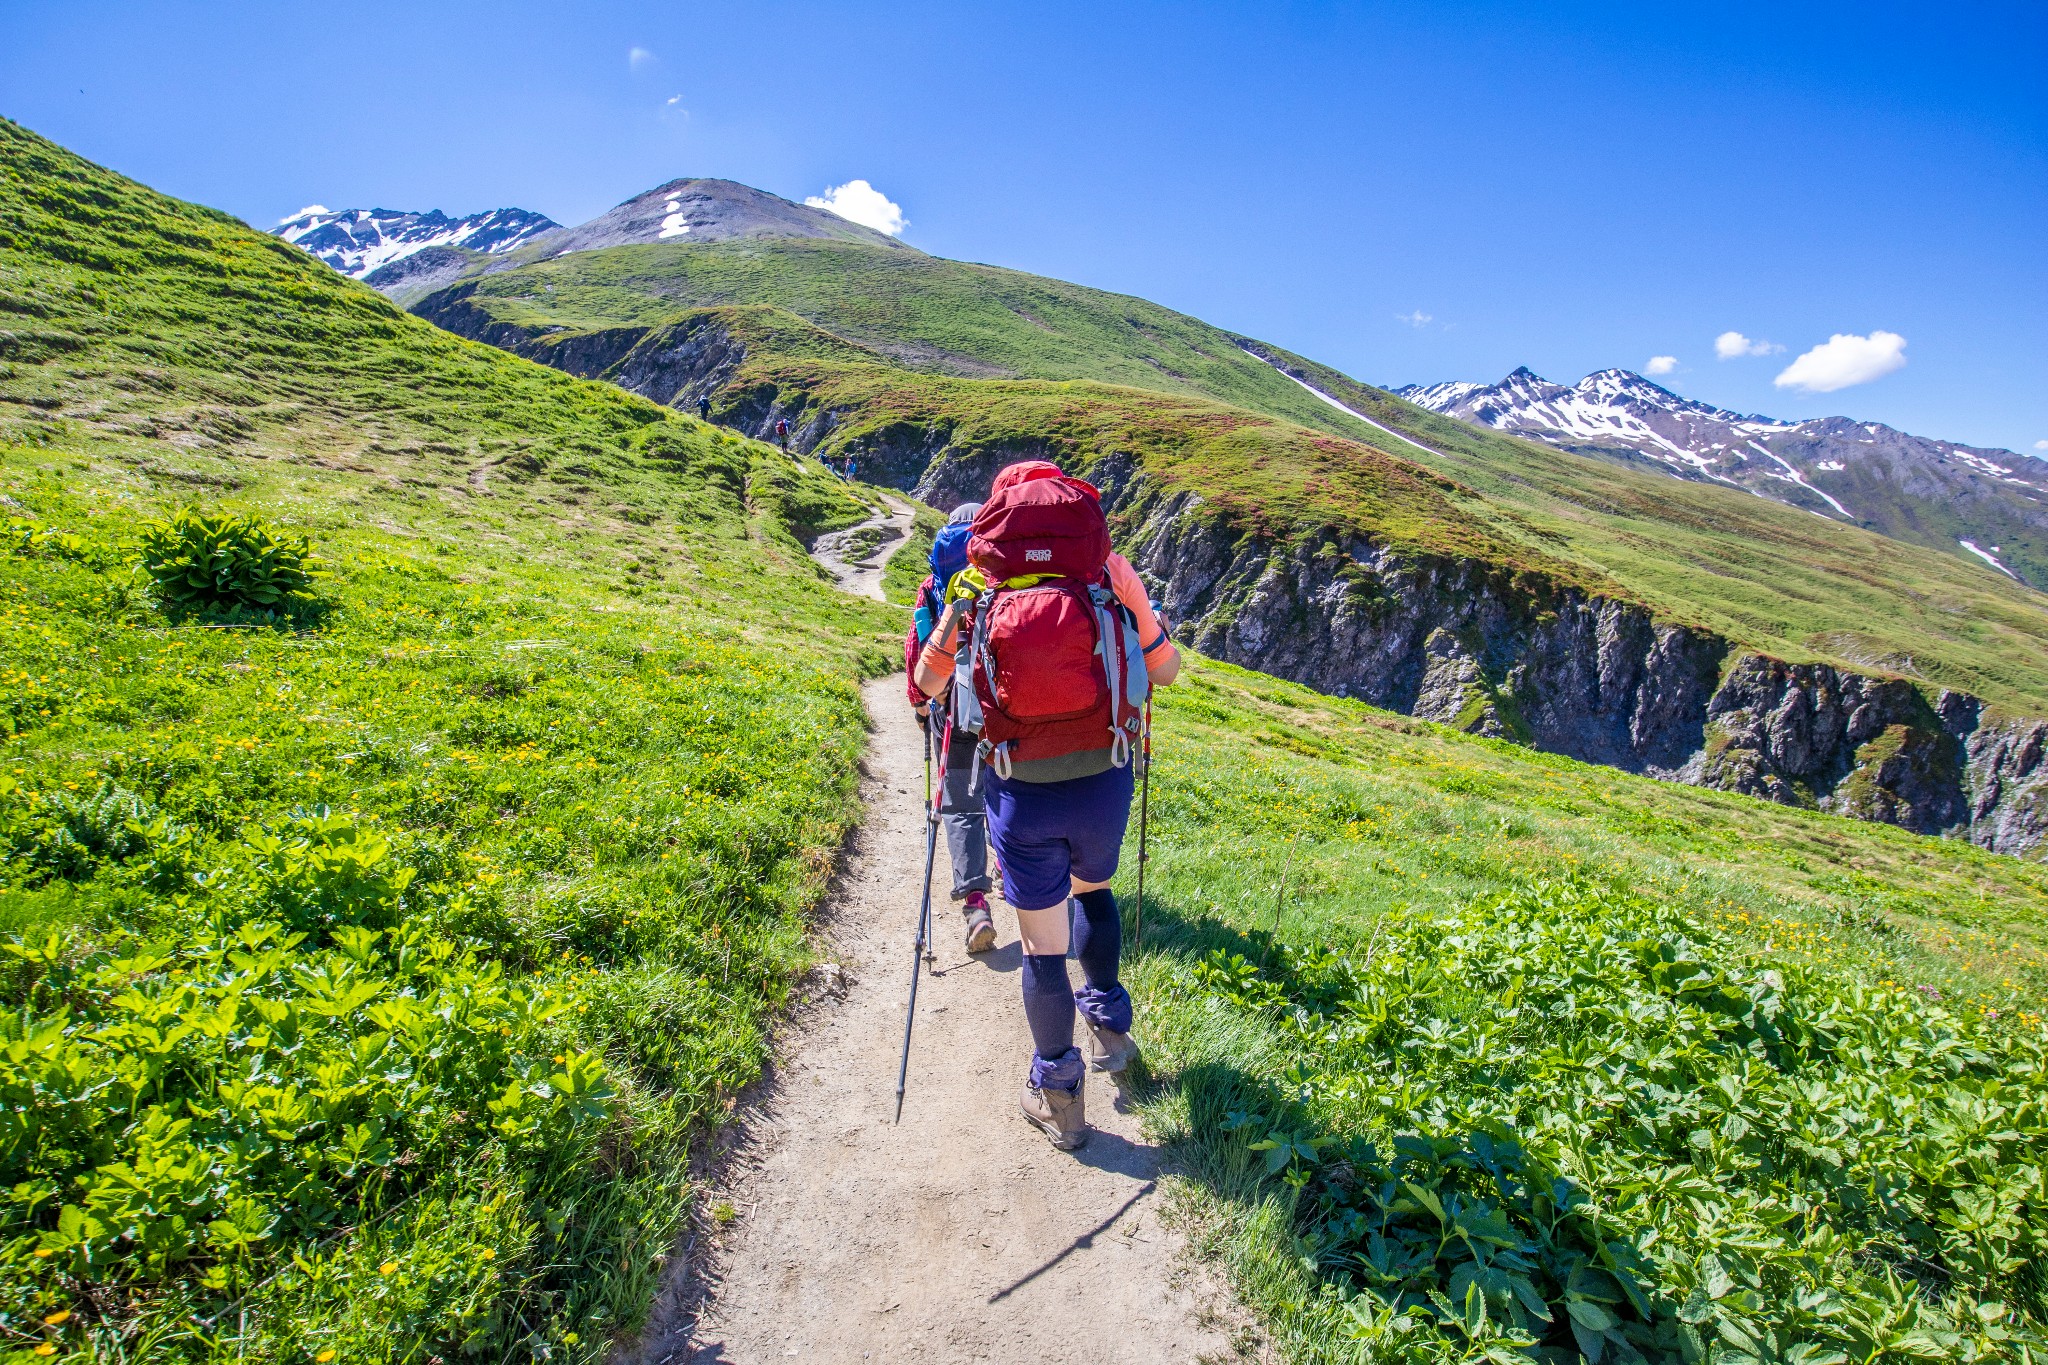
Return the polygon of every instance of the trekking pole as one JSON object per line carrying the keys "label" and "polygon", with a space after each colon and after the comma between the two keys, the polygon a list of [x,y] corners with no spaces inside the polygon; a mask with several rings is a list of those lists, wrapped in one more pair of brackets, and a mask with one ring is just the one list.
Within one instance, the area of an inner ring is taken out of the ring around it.
{"label": "trekking pole", "polygon": [[[931,792],[928,778],[928,796],[925,806],[927,833],[922,895],[917,931],[913,947],[912,974],[906,1012],[898,1080],[896,1085],[894,1122],[899,1124],[907,1082],[907,1071],[915,1013],[915,1004],[921,968],[926,957],[931,911],[931,886],[939,818],[937,808],[939,801]],[[927,762],[930,756],[930,734],[928,726],[925,735]],[[951,740],[949,724],[947,740]]]}
{"label": "trekking pole", "polygon": [[1149,859],[1148,839],[1149,785],[1151,762],[1152,712],[1150,696],[1148,691],[1141,746],[1142,756],[1140,810],[1140,846],[1138,856],[1136,907],[1133,940],[1134,947],[1142,942],[1144,902],[1144,885],[1146,864]]}

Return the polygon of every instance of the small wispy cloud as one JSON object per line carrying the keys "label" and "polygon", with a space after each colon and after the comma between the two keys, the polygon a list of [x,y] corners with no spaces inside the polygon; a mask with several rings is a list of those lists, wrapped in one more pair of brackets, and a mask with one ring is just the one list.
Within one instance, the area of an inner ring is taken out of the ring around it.
{"label": "small wispy cloud", "polygon": [[656,55],[650,50],[637,45],[630,48],[627,57],[629,69],[636,72],[644,69],[652,64],[657,60]]}
{"label": "small wispy cloud", "polygon": [[1752,356],[1760,356],[1784,352],[1785,348],[1779,344],[1763,340],[1753,340],[1738,331],[1728,330],[1716,337],[1714,345],[1717,357],[1724,360]]}
{"label": "small wispy cloud", "polygon": [[2034,443],[2034,448],[2038,450],[2048,451],[2048,439],[2039,440]]}
{"label": "small wispy cloud", "polygon": [[1658,355],[1650,358],[1645,367],[1645,374],[1652,376],[1664,376],[1672,373],[1678,368],[1678,361],[1675,356],[1665,355]]}
{"label": "small wispy cloud", "polygon": [[669,97],[665,102],[667,106],[676,106],[684,97],[681,93]]}
{"label": "small wispy cloud", "polygon": [[838,186],[829,187],[822,196],[808,196],[804,202],[808,206],[827,210],[851,221],[891,236],[899,236],[909,224],[902,209],[864,179],[855,179]]}
{"label": "small wispy cloud", "polygon": [[1901,368],[1908,362],[1903,354],[1907,339],[1898,334],[1877,329],[1867,336],[1839,334],[1801,354],[1773,380],[1778,388],[1794,388],[1813,393],[1826,393],[1876,380]]}
{"label": "small wispy cloud", "polygon": [[328,214],[330,211],[325,205],[313,204],[304,207],[282,219],[278,220],[279,226],[307,216]]}
{"label": "small wispy cloud", "polygon": [[1419,329],[1434,321],[1433,316],[1418,309],[1408,313],[1394,315],[1395,320]]}

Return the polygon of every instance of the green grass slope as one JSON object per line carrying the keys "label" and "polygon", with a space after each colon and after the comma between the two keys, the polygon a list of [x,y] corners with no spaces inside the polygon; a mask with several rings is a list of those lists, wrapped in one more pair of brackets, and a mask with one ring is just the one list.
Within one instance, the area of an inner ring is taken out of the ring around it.
{"label": "green grass slope", "polygon": [[1219,400],[1325,430],[1351,432],[1354,424],[1242,349],[1232,334],[1148,301],[1015,271],[853,243],[764,239],[742,242],[632,246],[578,253],[473,279],[456,286],[474,306],[514,326],[589,330],[624,324],[653,325],[689,308],[770,303],[909,368],[968,377],[1083,379]]}
{"label": "green grass slope", "polygon": [[[637,1320],[692,1197],[687,1161],[765,1060],[768,1022],[805,970],[804,920],[852,806],[863,721],[855,680],[890,663],[899,613],[839,595],[805,557],[798,535],[859,519],[866,509],[813,464],[431,328],[297,252],[216,213],[161,197],[0,121],[0,926],[8,932],[0,1029],[0,1344],[23,1359],[590,1360]],[[141,563],[147,527],[189,506],[252,515],[313,543],[323,615],[301,630],[167,611]]]}
{"label": "green grass slope", "polygon": [[[1238,528],[1288,541],[1351,532],[1424,553],[1481,559],[1501,569],[1644,604],[1664,618],[1713,630],[1742,645],[1791,660],[1819,660],[1961,690],[2024,714],[2048,714],[2048,599],[1954,560],[1744,495],[1668,479],[1585,487],[1562,477],[1554,462],[1574,458],[1521,442],[1499,442],[1442,418],[1445,460],[1427,460],[1384,436],[1377,447],[1214,402],[1074,381],[970,380],[912,372],[831,349],[828,339],[758,309],[720,311],[735,334],[749,338],[748,358],[725,392],[735,402],[794,389],[849,415],[834,428],[821,454],[873,446],[895,435],[945,431],[956,455],[1052,449],[1083,466],[1112,455],[1132,455],[1169,489],[1191,491]],[[1511,465],[1495,445],[1526,462]]]}
{"label": "green grass slope", "polygon": [[2039,715],[2043,596],[1979,565],[1722,488],[1633,471],[1499,435],[1429,411],[1313,362],[1275,350],[1275,356],[1341,402],[1439,452],[1434,458],[1402,443],[1390,447],[1482,494],[1486,518],[1568,551],[1681,617],[1780,658],[1831,662],[1965,690]]}
{"label": "green grass slope", "polygon": [[[1946,842],[1616,773],[1449,732],[1199,659],[1183,683],[1159,697],[1144,935],[1130,970],[1150,1075],[1141,1101],[1177,1148],[1179,1196],[1199,1247],[1223,1263],[1280,1357],[1295,1362],[2013,1360],[2039,1357],[2048,1320],[2048,1037],[2040,1009],[2048,968],[2042,869]],[[1135,862],[1128,847],[1118,893],[1129,913]]]}
{"label": "green grass slope", "polygon": [[[418,304],[428,314],[459,297],[465,309],[567,356],[590,334],[671,325],[695,308],[770,305],[814,324],[817,332],[751,315],[749,372],[774,382],[809,381],[817,367],[778,369],[777,360],[829,360],[832,339],[855,344],[884,367],[864,379],[836,369],[829,401],[876,401],[872,416],[834,433],[834,448],[892,421],[947,419],[1019,442],[1034,438],[1016,400],[1025,392],[1045,395],[1028,417],[1036,422],[1063,390],[1018,381],[1084,381],[1143,389],[1206,415],[1163,444],[1191,444],[1226,420],[1245,430],[1284,432],[1285,458],[1265,443],[1207,461],[1204,490],[1236,499],[1271,482],[1268,508],[1285,508],[1299,534],[1317,534],[1319,517],[1413,544],[1414,522],[1380,525],[1374,498],[1347,498],[1339,471],[1352,458],[1373,465],[1376,487],[1389,463],[1450,478],[1474,496],[1459,499],[1456,538],[1468,542],[1479,525],[1505,568],[1545,562],[1565,580],[1609,590],[1773,656],[1904,676],[2030,714],[2048,713],[2048,601],[1989,569],[1727,489],[1629,469],[1459,424],[1272,347],[1265,350],[1341,401],[1439,452],[1433,456],[1344,414],[1241,348],[1237,337],[1153,304],[1013,272],[842,243],[774,242],[638,246],[575,254],[466,282]],[[1328,484],[1326,495],[1297,500],[1292,493],[1311,478]],[[1275,461],[1311,472],[1273,478]],[[1076,454],[1111,447],[1083,441]]]}
{"label": "green grass slope", "polygon": [[[25,1360],[595,1360],[637,1321],[693,1194],[686,1163],[761,1066],[770,1018],[802,979],[804,918],[853,807],[861,673],[894,667],[902,611],[840,596],[803,557],[800,536],[861,517],[860,495],[802,460],[442,333],[220,215],[162,198],[0,122],[0,940],[1,1347]],[[2039,1334],[2043,1248],[2043,872],[1960,844],[1646,780],[1462,736],[1201,660],[1161,702],[1147,927],[1131,963],[1154,1075],[1143,1099],[1180,1144],[1184,1205],[1283,1355],[1296,1360],[1869,1360],[2013,1358]],[[295,627],[175,609],[150,572],[154,527],[195,505],[308,537],[323,563]],[[1207,435],[1174,458],[1258,460],[1314,497],[1291,436],[1244,432],[1242,411],[1120,388],[1013,381],[991,434],[1070,419],[1072,440]],[[840,342],[812,358],[914,406],[955,382],[848,359]],[[1439,482],[1403,471],[1398,496],[1475,535]]]}

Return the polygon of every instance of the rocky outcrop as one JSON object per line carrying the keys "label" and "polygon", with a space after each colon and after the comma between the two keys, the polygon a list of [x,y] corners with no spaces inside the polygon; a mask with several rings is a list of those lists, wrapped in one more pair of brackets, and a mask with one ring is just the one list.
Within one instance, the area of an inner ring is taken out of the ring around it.
{"label": "rocky outcrop", "polygon": [[[1236,531],[1191,492],[1162,492],[1128,460],[1111,457],[1082,470],[1101,485],[1121,543],[1196,648],[1227,661],[1460,729],[1635,772],[1970,840],[1996,851],[2029,855],[2048,843],[2048,721],[1999,719],[1966,693],[1943,691],[1933,699],[1908,680],[1860,674],[1822,664],[1793,664],[1738,649],[1711,632],[1658,620],[1647,609],[1468,560],[1442,560],[1359,538],[1280,543]],[[1002,462],[1041,451],[984,453],[930,465],[917,491],[942,509],[982,494]]]}
{"label": "rocky outcrop", "polygon": [[1187,638],[1206,654],[1344,697],[1581,760],[1972,841],[2001,853],[2032,854],[2048,843],[2048,720],[2002,718],[1965,693],[1928,694],[1909,680],[1765,658],[1704,630],[1659,619],[1647,608],[1478,560],[1430,556],[1360,535],[1328,531],[1279,539],[1244,529],[1205,504],[1199,493],[1150,476],[1131,454],[1088,457],[1044,440],[960,440],[944,418],[874,426],[834,407],[796,383],[743,369],[747,345],[714,314],[691,315],[663,328],[622,328],[552,337],[492,323],[456,287],[426,301],[420,312],[459,332],[680,407],[711,395],[718,420],[764,437],[787,418],[797,449],[858,458],[863,478],[907,488],[942,510],[984,496],[996,470],[1017,459],[1045,458],[1085,474],[1100,486],[1119,540]]}

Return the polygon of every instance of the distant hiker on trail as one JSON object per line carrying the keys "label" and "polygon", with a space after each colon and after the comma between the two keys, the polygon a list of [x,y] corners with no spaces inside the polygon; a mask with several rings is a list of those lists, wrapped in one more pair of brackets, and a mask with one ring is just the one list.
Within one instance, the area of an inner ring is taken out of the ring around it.
{"label": "distant hiker on trail", "polygon": [[[993,887],[988,871],[988,849],[984,803],[978,787],[972,787],[977,736],[957,729],[948,736],[940,733],[944,752],[940,813],[953,872],[952,900],[963,902],[966,951],[972,954],[994,949],[997,937],[986,895]],[[954,510],[947,525],[936,534],[929,559],[930,572],[918,589],[916,610],[905,643],[906,673],[914,675],[918,657],[942,613],[947,587],[968,565],[966,550],[972,520],[983,504],[967,502]],[[932,717],[926,698],[913,681],[907,680],[909,698],[923,725],[946,724],[946,716]]]}
{"label": "distant hiker on trail", "polygon": [[[1109,883],[1115,872],[1134,791],[1134,758],[1142,752],[1144,706],[1152,686],[1173,683],[1181,661],[1131,564],[1111,551],[1098,490],[1041,460],[1004,468],[970,527],[969,570],[954,581],[950,600],[918,658],[914,683],[925,697],[949,696],[958,727],[980,732],[975,756],[991,840],[1001,866],[1003,896],[1017,912],[1023,944],[1022,998],[1035,1045],[1019,1108],[1062,1151],[1086,1142],[1082,1061],[1073,1039],[1076,1009],[1088,1022],[1092,1045],[1088,1067],[1115,1075],[1137,1058],[1130,996],[1118,979],[1122,924]],[[1086,985],[1073,991],[1065,962],[1071,938]],[[949,691],[958,656],[967,660],[968,678]]]}
{"label": "distant hiker on trail", "polygon": [[789,425],[786,418],[778,418],[774,430],[778,445],[786,451],[788,447]]}
{"label": "distant hiker on trail", "polygon": [[710,422],[710,409],[711,405],[708,396],[703,396],[696,402],[701,421]]}

